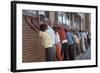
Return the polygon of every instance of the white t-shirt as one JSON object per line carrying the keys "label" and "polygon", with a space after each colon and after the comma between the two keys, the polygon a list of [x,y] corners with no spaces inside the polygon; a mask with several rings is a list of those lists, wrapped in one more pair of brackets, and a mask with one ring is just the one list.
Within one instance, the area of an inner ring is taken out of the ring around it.
{"label": "white t-shirt", "polygon": [[55,42],[58,43],[60,42],[60,38],[58,32],[56,32],[55,35]]}
{"label": "white t-shirt", "polygon": [[55,41],[55,34],[53,29],[49,26],[48,25],[48,29],[46,31],[49,35],[51,38],[53,46],[56,42]]}

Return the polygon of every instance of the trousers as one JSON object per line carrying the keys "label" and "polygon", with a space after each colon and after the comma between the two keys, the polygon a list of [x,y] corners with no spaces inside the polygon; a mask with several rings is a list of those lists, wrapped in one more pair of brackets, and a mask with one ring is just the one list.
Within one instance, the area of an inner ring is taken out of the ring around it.
{"label": "trousers", "polygon": [[46,56],[46,61],[54,61],[54,60],[56,53],[56,49],[53,47],[47,47],[49,48],[45,48]]}

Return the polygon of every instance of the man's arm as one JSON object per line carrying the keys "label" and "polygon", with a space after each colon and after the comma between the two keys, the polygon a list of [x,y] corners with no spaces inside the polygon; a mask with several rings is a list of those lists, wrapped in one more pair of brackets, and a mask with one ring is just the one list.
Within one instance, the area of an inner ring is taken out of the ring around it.
{"label": "man's arm", "polygon": [[32,21],[31,23],[32,19],[30,16],[26,16],[25,18],[26,22],[35,32],[39,32],[39,30],[35,27],[36,23],[35,20],[33,25]]}
{"label": "man's arm", "polygon": [[39,24],[39,20],[38,17],[31,17],[31,21],[33,25],[34,24],[35,27],[39,30],[40,30]]}

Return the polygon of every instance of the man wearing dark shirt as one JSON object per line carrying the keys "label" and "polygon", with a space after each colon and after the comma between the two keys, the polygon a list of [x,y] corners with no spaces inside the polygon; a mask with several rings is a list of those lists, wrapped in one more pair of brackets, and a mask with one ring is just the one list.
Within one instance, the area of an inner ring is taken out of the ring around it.
{"label": "man wearing dark shirt", "polygon": [[67,30],[66,31],[66,37],[68,41],[68,49],[66,49],[66,53],[67,51],[66,55],[68,55],[69,60],[75,60],[75,42],[74,38],[72,34],[73,34],[71,30],[69,29]]}

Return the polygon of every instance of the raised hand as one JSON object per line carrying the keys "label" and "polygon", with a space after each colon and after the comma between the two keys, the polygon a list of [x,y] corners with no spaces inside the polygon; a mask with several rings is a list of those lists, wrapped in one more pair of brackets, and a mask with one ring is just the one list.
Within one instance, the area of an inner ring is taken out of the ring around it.
{"label": "raised hand", "polygon": [[32,29],[36,32],[40,31],[39,30],[36,25],[38,24],[37,20],[32,18],[32,16],[26,16],[25,18],[26,22],[31,28]]}

